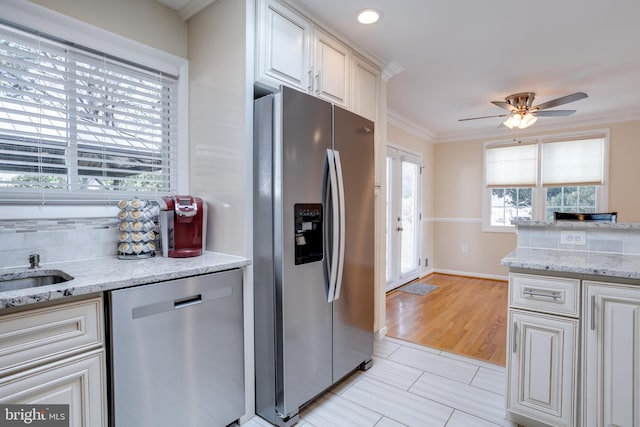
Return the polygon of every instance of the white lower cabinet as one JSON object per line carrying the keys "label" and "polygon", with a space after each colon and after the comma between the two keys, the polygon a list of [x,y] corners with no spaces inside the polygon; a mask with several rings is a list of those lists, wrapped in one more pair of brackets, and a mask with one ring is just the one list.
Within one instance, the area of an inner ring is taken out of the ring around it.
{"label": "white lower cabinet", "polygon": [[509,372],[507,396],[507,408],[514,413],[526,416],[554,426],[574,427],[576,418],[577,366],[575,362],[578,344],[578,320],[549,315],[532,313],[519,310],[509,310],[511,344],[509,348],[507,367]]}
{"label": "white lower cabinet", "polygon": [[5,378],[0,381],[0,402],[16,404],[69,404],[69,426],[74,427],[81,427],[106,426],[106,414],[104,388],[105,357],[103,349],[94,351],[43,366],[39,368]]}
{"label": "white lower cabinet", "polygon": [[584,323],[583,348],[583,427],[640,427],[640,287],[633,285],[623,285],[599,282],[585,281],[583,285]]}
{"label": "white lower cabinet", "polygon": [[77,301],[28,309],[0,316],[0,404],[69,404],[70,427],[99,427],[107,425],[106,389],[106,368],[104,344],[103,297],[97,297]]}

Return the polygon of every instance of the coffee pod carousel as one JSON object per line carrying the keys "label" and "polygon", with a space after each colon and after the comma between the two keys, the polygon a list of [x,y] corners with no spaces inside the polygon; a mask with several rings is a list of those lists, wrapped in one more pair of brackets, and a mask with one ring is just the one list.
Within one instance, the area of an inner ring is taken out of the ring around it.
{"label": "coffee pod carousel", "polygon": [[151,202],[135,198],[131,200],[122,200],[117,204],[120,209],[117,216],[120,221],[118,228],[119,232],[118,253],[118,258],[123,259],[136,259],[149,258],[155,256],[157,245],[156,243],[158,234],[157,225],[157,219],[159,211],[159,207]]}

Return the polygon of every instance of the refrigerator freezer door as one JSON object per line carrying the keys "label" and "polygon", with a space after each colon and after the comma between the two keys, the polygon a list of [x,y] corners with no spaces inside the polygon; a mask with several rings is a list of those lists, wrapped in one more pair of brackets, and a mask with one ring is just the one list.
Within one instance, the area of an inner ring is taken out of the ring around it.
{"label": "refrigerator freezer door", "polygon": [[326,149],[331,146],[331,105],[318,99],[288,88],[283,88],[283,92],[275,97],[276,136],[274,147],[274,245],[276,293],[279,297],[277,305],[280,312],[276,319],[277,340],[282,353],[277,356],[278,385],[277,410],[282,414],[297,413],[300,406],[330,386],[332,382],[332,306],[327,301],[327,280],[325,273],[324,260],[295,266],[296,234],[295,205],[301,203],[322,204]]}
{"label": "refrigerator freezer door", "polygon": [[334,301],[333,324],[333,346],[334,350],[333,373],[334,382],[339,380],[363,362],[370,360],[373,352],[374,274],[374,160],[373,122],[338,107],[334,107],[334,148],[340,155],[344,185],[345,215],[344,263],[341,290],[338,298]]}

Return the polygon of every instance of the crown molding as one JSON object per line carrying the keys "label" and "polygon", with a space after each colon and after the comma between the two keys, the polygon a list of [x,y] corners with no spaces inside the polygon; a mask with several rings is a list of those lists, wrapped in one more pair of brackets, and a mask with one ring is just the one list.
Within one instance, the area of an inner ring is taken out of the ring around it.
{"label": "crown molding", "polygon": [[436,142],[436,135],[431,131],[408,119],[397,112],[391,109],[387,109],[387,122],[406,131],[411,134],[432,143]]}
{"label": "crown molding", "polygon": [[200,12],[213,3],[217,0],[190,0],[186,5],[182,7],[178,10],[178,14],[183,20],[183,21],[187,22]]}
{"label": "crown molding", "polygon": [[400,64],[395,61],[392,60],[386,65],[382,71],[382,78],[385,82],[389,80],[393,77],[401,73],[404,69]]}

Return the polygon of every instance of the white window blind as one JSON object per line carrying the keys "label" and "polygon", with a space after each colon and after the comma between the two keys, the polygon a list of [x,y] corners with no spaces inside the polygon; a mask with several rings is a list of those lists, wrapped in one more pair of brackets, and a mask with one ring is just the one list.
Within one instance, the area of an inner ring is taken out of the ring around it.
{"label": "white window blind", "polygon": [[535,186],[537,174],[537,153],[538,149],[536,144],[521,144],[517,145],[488,147],[485,151],[485,163],[486,185],[490,187],[512,187]]}
{"label": "white window blind", "polygon": [[546,142],[542,143],[542,185],[547,186],[590,185],[599,185],[604,183],[604,138],[585,139],[568,141]]}
{"label": "white window blind", "polygon": [[96,199],[111,199],[113,195],[167,194],[177,187],[177,78],[64,43],[0,24],[0,191],[0,196],[33,194],[36,199],[62,197]]}

